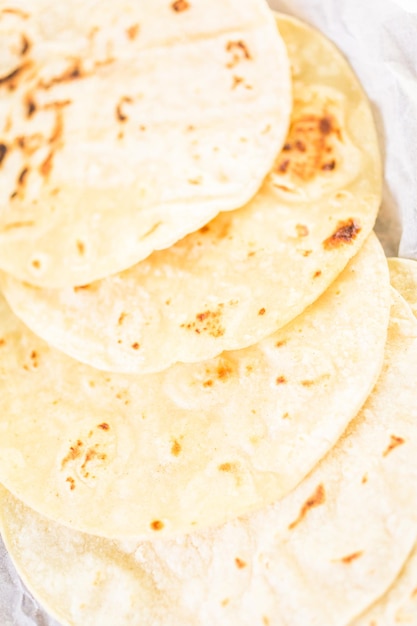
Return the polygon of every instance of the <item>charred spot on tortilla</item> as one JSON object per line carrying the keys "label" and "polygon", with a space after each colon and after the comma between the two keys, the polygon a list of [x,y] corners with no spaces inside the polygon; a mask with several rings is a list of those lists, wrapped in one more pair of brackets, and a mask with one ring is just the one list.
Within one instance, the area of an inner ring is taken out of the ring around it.
{"label": "charred spot on tortilla", "polygon": [[71,491],[75,489],[75,480],[71,477],[67,477],[66,480],[66,482],[68,482],[70,486],[70,489]]}
{"label": "charred spot on tortilla", "polygon": [[359,551],[354,553],[353,553],[341,558],[340,561],[345,564],[349,564],[361,557],[363,555],[363,551]]}
{"label": "charred spot on tortilla", "polygon": [[8,147],[6,144],[2,143],[0,143],[0,165],[2,164],[6,156],[8,151]]}
{"label": "charred spot on tortilla", "polygon": [[287,139],[275,165],[274,173],[281,176],[287,174],[293,176],[301,181],[310,182],[321,172],[331,172],[336,169],[337,162],[335,158],[328,158],[334,149],[333,140],[340,141],[342,136],[341,131],[334,117],[330,114],[320,115],[308,111],[302,113],[292,121]]}
{"label": "charred spot on tortilla", "polygon": [[325,490],[323,484],[319,484],[316,490],[312,496],[305,502],[301,509],[298,517],[288,526],[289,530],[294,529],[305,517],[310,509],[320,506],[324,504],[326,499]]}
{"label": "charred spot on tortilla", "polygon": [[177,0],[171,4],[171,8],[176,12],[182,12],[189,9],[190,7],[190,3],[186,0]]}
{"label": "charred spot on tortilla", "polygon": [[140,27],[138,23],[136,23],[126,29],[126,33],[129,39],[133,41],[134,40],[135,40],[139,32]]}
{"label": "charred spot on tortilla", "polygon": [[401,445],[405,444],[405,439],[402,438],[391,434],[390,438],[390,442],[388,446],[383,453],[384,458],[385,457],[389,455],[394,449]]}
{"label": "charred spot on tortilla", "polygon": [[128,120],[128,117],[122,108],[124,104],[128,104],[132,103],[132,98],[128,96],[123,96],[120,100],[116,107],[116,119],[120,122],[124,122]]}
{"label": "charred spot on tortilla", "polygon": [[238,569],[242,569],[246,567],[247,565],[247,563],[240,558],[236,556],[235,561],[236,566]]}
{"label": "charred spot on tortilla", "polygon": [[30,93],[27,93],[25,97],[24,102],[26,109],[26,116],[29,120],[31,118],[33,114],[37,111],[37,105],[33,95],[29,92]]}
{"label": "charred spot on tortilla", "polygon": [[196,315],[194,320],[190,322],[181,324],[181,328],[184,328],[188,330],[193,330],[196,334],[200,334],[206,332],[214,338],[223,336],[225,332],[225,328],[221,325],[222,308],[220,305],[214,310],[207,310],[197,314]]}
{"label": "charred spot on tortilla", "polygon": [[351,244],[355,239],[361,230],[361,226],[357,220],[351,218],[345,221],[340,221],[332,235],[323,241],[323,249],[328,250],[335,249],[344,244]]}

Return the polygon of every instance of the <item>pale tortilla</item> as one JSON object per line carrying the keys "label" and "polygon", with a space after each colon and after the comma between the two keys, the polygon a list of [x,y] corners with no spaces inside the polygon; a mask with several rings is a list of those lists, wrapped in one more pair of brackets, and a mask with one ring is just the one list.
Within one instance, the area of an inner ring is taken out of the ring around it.
{"label": "pale tortilla", "polygon": [[352,622],[350,626],[417,626],[417,543],[413,549],[409,557],[400,574],[386,594],[367,610],[357,619]]}
{"label": "pale tortilla", "polygon": [[289,51],[294,79],[294,107],[289,135],[285,146],[263,188],[252,202],[241,210],[221,215],[209,224],[167,250],[156,253],[127,271],[76,289],[42,290],[4,276],[2,285],[12,309],[36,334],[73,357],[103,370],[136,373],[158,372],[176,362],[196,362],[213,357],[225,350],[240,349],[267,337],[299,314],[325,290],[360,247],[373,226],[380,200],[381,176],[377,141],[369,104],[350,68],[335,47],[318,32],[291,18],[282,16],[276,19]]}
{"label": "pale tortilla", "polygon": [[415,400],[415,372],[417,368],[417,323],[399,296],[394,295],[383,373],[364,408],[335,447],[303,482],[285,499],[255,515],[235,520],[215,530],[200,534],[196,533],[171,541],[135,542],[112,542],[72,531],[44,519],[3,491],[1,495],[2,525],[6,544],[26,583],[44,605],[65,624],[76,626],[141,626],[146,623],[155,626],[237,626],[344,626],[383,592],[399,572],[413,545],[417,530],[417,406]]}
{"label": "pale tortilla", "polygon": [[27,504],[47,516],[81,530],[104,536],[167,536],[217,524],[281,498],[303,478],[336,441],[369,395],[381,369],[389,313],[389,279],[385,256],[374,235],[325,294],[291,324],[254,346],[193,365],[176,365],[159,374],[142,376],[105,373],[81,364],[54,349],[30,332],[9,310],[4,301],[0,307],[0,481]]}
{"label": "pale tortilla", "polygon": [[122,270],[204,225],[220,211],[235,209],[245,204],[256,193],[283,143],[288,126],[291,103],[291,85],[287,53],[265,0],[216,0],[104,0],[100,2],[33,0],[0,0],[0,112],[0,267],[21,279],[41,286],[60,287],[85,283]]}
{"label": "pale tortilla", "polygon": [[417,261],[415,260],[402,258],[388,258],[388,265],[390,273],[390,279],[391,283],[405,299],[411,308],[415,316],[417,317]]}

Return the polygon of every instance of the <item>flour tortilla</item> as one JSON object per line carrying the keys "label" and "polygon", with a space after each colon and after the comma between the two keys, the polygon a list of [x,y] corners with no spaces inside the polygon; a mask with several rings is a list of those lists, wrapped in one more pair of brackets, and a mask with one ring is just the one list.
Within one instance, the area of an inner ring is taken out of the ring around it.
{"label": "flour tortilla", "polygon": [[197,364],[173,366],[163,373],[145,376],[108,374],[79,363],[52,348],[30,332],[2,303],[0,314],[0,482],[30,506],[49,517],[81,530],[108,537],[171,535],[221,523],[230,518],[261,507],[289,492],[331,447],[360,408],[373,387],[381,367],[389,313],[389,279],[385,256],[374,235],[322,298],[289,325],[258,344],[244,350],[224,353],[217,358]]}
{"label": "flour tortilla", "polygon": [[136,373],[160,371],[176,362],[198,362],[229,350],[246,347],[273,333],[300,313],[324,291],[360,247],[373,226],[380,200],[380,163],[374,126],[368,102],[346,62],[332,44],[316,31],[293,19],[282,16],[276,19],[289,51],[294,79],[294,106],[290,132],[285,146],[263,188],[252,202],[241,210],[220,215],[212,222],[167,250],[156,253],[127,271],[76,289],[41,290],[3,275],[2,287],[14,312],[37,334],[56,347],[77,359],[103,370]]}
{"label": "flour tortilla", "polygon": [[411,308],[415,316],[417,317],[417,260],[398,258],[389,258],[388,263],[391,283],[400,293],[405,299]]}
{"label": "flour tortilla", "polygon": [[75,0],[53,3],[49,0],[0,0],[0,51],[5,53],[0,66],[0,117],[2,124],[0,155],[0,267],[21,279],[42,286],[55,287],[82,284],[122,270],[202,226],[220,211],[235,209],[248,202],[261,185],[284,141],[291,107],[291,85],[287,53],[265,0],[209,0],[133,0],[90,2]]}
{"label": "flour tortilla", "polygon": [[215,530],[184,536],[173,541],[113,542],[75,532],[43,519],[2,490],[1,504],[4,539],[17,566],[32,592],[65,624],[76,626],[110,625],[209,626],[220,624],[227,626],[344,626],[385,590],[400,570],[412,547],[417,531],[417,407],[415,401],[415,373],[417,366],[417,323],[399,296],[394,296],[383,370],[378,383],[363,409],[336,446],[301,484],[283,500],[255,515],[235,520]]}
{"label": "flour tortilla", "polygon": [[417,626],[417,543],[413,549],[409,557],[400,574],[388,591],[387,593],[357,619],[352,622],[350,626]]}

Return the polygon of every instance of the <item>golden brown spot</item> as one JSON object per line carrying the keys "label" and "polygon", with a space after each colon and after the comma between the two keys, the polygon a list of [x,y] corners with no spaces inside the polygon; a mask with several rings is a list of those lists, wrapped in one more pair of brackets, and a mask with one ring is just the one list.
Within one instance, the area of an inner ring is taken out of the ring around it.
{"label": "golden brown spot", "polygon": [[28,63],[24,63],[8,74],[4,76],[0,77],[0,86],[6,86],[10,91],[16,88],[18,78],[28,66]]}
{"label": "golden brown spot", "polygon": [[282,417],[284,419],[288,419],[290,416],[288,412],[287,412],[283,414]]}
{"label": "golden brown spot", "polygon": [[153,520],[155,521],[151,522],[150,527],[155,531],[159,531],[163,529],[164,527],[164,525],[162,521],[158,520]]}
{"label": "golden brown spot", "polygon": [[7,145],[3,143],[0,143],[0,165],[1,165],[6,156],[8,149]]}
{"label": "golden brown spot", "polygon": [[225,331],[224,327],[221,324],[222,306],[219,304],[217,310],[209,310],[196,314],[195,321],[181,324],[180,327],[189,330],[193,330],[197,334],[201,334],[202,332],[206,332],[213,337],[216,338],[224,335]]}
{"label": "golden brown spot", "polygon": [[40,261],[37,259],[33,259],[31,263],[32,267],[36,269],[40,269],[41,265]]}
{"label": "golden brown spot", "polygon": [[208,387],[212,387],[214,383],[213,384],[213,380],[209,379],[203,382],[203,387],[207,388]]}
{"label": "golden brown spot", "polygon": [[270,625],[270,621],[268,617],[264,616],[262,617],[264,618],[262,618],[264,626],[268,626]]}
{"label": "golden brown spot", "polygon": [[417,588],[413,590],[411,594],[411,598],[413,598],[417,596]]}
{"label": "golden brown spot", "polygon": [[127,316],[127,314],[128,313],[122,312],[119,317],[118,320],[118,324],[119,326],[122,325]]}
{"label": "golden brown spot", "polygon": [[323,241],[323,246],[325,250],[330,250],[339,247],[344,244],[351,244],[361,230],[361,228],[358,222],[351,218],[347,220],[339,222],[335,231],[330,237]]}
{"label": "golden brown spot", "polygon": [[327,135],[331,133],[333,128],[332,119],[328,116],[324,116],[326,117],[321,118],[319,122],[319,128],[320,132],[324,135]]}
{"label": "golden brown spot", "polygon": [[334,159],[324,164],[321,166],[322,171],[332,171],[335,169],[336,165],[336,161]]}
{"label": "golden brown spot", "polygon": [[75,480],[71,477],[67,477],[66,480],[70,485],[70,490],[74,490],[75,488]]}
{"label": "golden brown spot", "polygon": [[110,430],[110,427],[108,423],[104,422],[97,426],[97,428],[101,428],[99,429],[106,431]]}
{"label": "golden brown spot", "polygon": [[345,564],[349,564],[355,560],[361,557],[363,553],[362,551],[358,551],[358,552],[353,553],[344,557],[340,559],[341,562]]}
{"label": "golden brown spot", "polygon": [[238,557],[235,558],[235,563],[238,569],[242,569],[246,567],[247,565],[247,563]]}
{"label": "golden brown spot", "polygon": [[20,52],[21,56],[23,56],[27,54],[31,47],[31,43],[27,36],[23,34],[21,34],[21,48]]}
{"label": "golden brown spot", "polygon": [[192,185],[201,185],[202,183],[202,178],[200,177],[192,179],[188,179],[188,183]]}
{"label": "golden brown spot", "polygon": [[217,367],[216,371],[218,379],[222,380],[227,378],[233,373],[233,369],[231,365],[226,363],[220,363]]}
{"label": "golden brown spot", "polygon": [[237,465],[233,463],[227,462],[226,463],[220,464],[218,467],[219,470],[223,472],[232,472],[236,470],[237,469]]}
{"label": "golden brown spot", "polygon": [[1,13],[6,14],[13,14],[18,16],[22,18],[23,19],[27,19],[31,16],[28,13],[21,10],[17,8],[3,8],[5,9],[1,9]]}
{"label": "golden brown spot", "polygon": [[190,8],[190,3],[186,0],[177,0],[171,4],[171,8],[176,12],[182,12]]}
{"label": "golden brown spot", "polygon": [[321,270],[317,270],[313,275],[313,278],[315,278],[319,277],[322,273],[322,271]]}
{"label": "golden brown spot", "polygon": [[133,41],[134,40],[135,40],[139,32],[139,24],[135,24],[126,29],[126,33],[129,39]]}
{"label": "golden brown spot", "polygon": [[45,106],[44,109],[53,109],[56,115],[55,122],[52,132],[48,140],[50,144],[56,144],[62,136],[63,132],[64,125],[63,120],[63,114],[62,109],[67,106],[68,106],[73,102],[68,99],[66,100],[53,102]]}
{"label": "golden brown spot", "polygon": [[0,347],[4,346],[6,343],[5,339],[4,338],[0,338]]}
{"label": "golden brown spot", "polygon": [[325,503],[325,492],[324,487],[321,483],[316,489],[313,495],[305,502],[300,511],[299,515],[295,521],[288,526],[289,530],[294,529],[304,518],[307,514],[310,509],[317,507]]}
{"label": "golden brown spot", "polygon": [[334,118],[329,115],[323,117],[312,114],[308,112],[304,112],[294,119],[291,124],[287,140],[273,170],[279,175],[287,175],[304,182],[310,181],[323,171],[333,171],[336,167],[336,159],[328,160],[329,152],[333,152],[332,142],[341,139],[341,132]]}
{"label": "golden brown spot", "polygon": [[96,459],[103,461],[105,461],[108,455],[98,452],[97,449],[98,445],[97,444],[93,447],[89,448],[86,452],[84,461],[80,469],[86,479],[90,476],[90,475],[86,468],[88,463],[93,460]]}
{"label": "golden brown spot", "polygon": [[181,448],[182,450],[180,443],[176,440],[174,440],[172,444],[171,450],[171,454],[177,457],[181,452]]}
{"label": "golden brown spot", "polygon": [[40,174],[46,178],[47,177],[48,177],[52,169],[53,165],[53,160],[54,154],[52,150],[51,150],[47,157],[45,159],[40,166],[39,169]]}
{"label": "golden brown spot", "polygon": [[24,167],[21,171],[18,177],[17,181],[17,185],[20,186],[24,186],[26,181],[27,176],[29,172],[29,168],[28,167]]}
{"label": "golden brown spot", "polygon": [[281,347],[285,345],[286,345],[286,340],[280,340],[275,343],[276,348],[277,347]]}
{"label": "golden brown spot", "polygon": [[224,607],[228,605],[230,601],[230,599],[228,598],[226,598],[221,601],[221,605]]}
{"label": "golden brown spot", "polygon": [[116,116],[117,120],[121,122],[125,122],[128,118],[127,115],[123,112],[122,108],[124,104],[133,102],[132,98],[128,96],[123,96],[120,100],[116,107]]}
{"label": "golden brown spot", "polygon": [[303,256],[306,257],[310,256],[312,252],[312,250],[303,250],[302,253]]}
{"label": "golden brown spot", "polygon": [[131,347],[133,348],[131,349],[138,350],[140,348],[140,344],[136,342],[134,343],[133,343]]}
{"label": "golden brown spot", "polygon": [[368,478],[367,474],[363,474],[365,475],[363,476],[361,482],[362,484],[366,484],[368,482]]}
{"label": "golden brown spot", "polygon": [[287,382],[287,378],[286,380],[285,376],[282,375],[276,378],[276,384],[285,384]]}
{"label": "golden brown spot", "polygon": [[72,63],[63,73],[57,76],[51,78],[48,82],[40,81],[39,88],[46,89],[44,90],[50,89],[53,85],[72,81],[83,77],[83,71],[81,63],[81,60],[77,59],[72,62]]}
{"label": "golden brown spot", "polygon": [[226,45],[226,51],[232,53],[232,59],[227,65],[228,68],[232,68],[236,65],[243,60],[251,60],[251,55],[245,43],[241,39],[236,41],[229,41]]}
{"label": "golden brown spot", "polygon": [[15,138],[15,142],[18,148],[22,150],[27,156],[31,156],[35,152],[42,146],[44,139],[40,133],[36,133],[31,135],[25,136],[19,136]]}
{"label": "golden brown spot", "polygon": [[35,368],[37,368],[39,363],[38,362],[38,355],[36,351],[34,350],[33,350],[30,355],[30,359],[32,362],[32,366]]}
{"label": "golden brown spot", "polygon": [[85,244],[82,242],[78,240],[77,240],[76,244],[78,252],[81,256],[84,255],[85,251]]}
{"label": "golden brown spot", "polygon": [[288,168],[290,164],[290,159],[285,159],[279,164],[278,169],[279,172],[283,173],[287,172]]}
{"label": "golden brown spot", "polygon": [[307,226],[305,225],[297,224],[295,228],[296,228],[297,236],[300,237],[305,237],[309,235],[309,230]]}
{"label": "golden brown spot", "polygon": [[236,76],[233,76],[233,80],[232,89],[234,89],[245,80],[242,77],[238,76],[234,75]]}
{"label": "golden brown spot", "polygon": [[68,454],[65,456],[61,463],[61,467],[64,467],[69,461],[73,461],[74,460],[83,454],[82,449],[84,444],[81,440],[77,440],[76,444],[70,447]]}
{"label": "golden brown spot", "polygon": [[86,284],[88,285],[75,286],[73,289],[75,293],[76,293],[80,291],[86,291],[90,289],[91,288],[91,284]]}
{"label": "golden brown spot", "polygon": [[399,446],[405,443],[405,441],[403,438],[395,436],[396,435],[391,435],[390,438],[390,443],[385,451],[384,450],[383,456],[385,457],[393,450]]}
{"label": "golden brown spot", "polygon": [[3,233],[9,230],[13,230],[16,228],[28,228],[35,225],[35,222],[29,221],[25,222],[10,222],[10,224],[6,224],[3,229]]}
{"label": "golden brown spot", "polygon": [[258,312],[259,317],[260,316],[262,316],[266,313],[266,309],[262,307]]}

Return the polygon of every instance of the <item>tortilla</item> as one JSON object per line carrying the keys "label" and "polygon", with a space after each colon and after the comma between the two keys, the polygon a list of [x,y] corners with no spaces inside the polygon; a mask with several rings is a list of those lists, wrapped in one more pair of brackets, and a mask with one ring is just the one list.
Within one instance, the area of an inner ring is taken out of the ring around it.
{"label": "tortilla", "polygon": [[83,284],[124,269],[204,225],[218,213],[243,206],[256,193],[282,145],[288,126],[291,103],[290,74],[287,53],[265,0],[223,0],[174,0],[84,2],[80,0],[52,3],[48,0],[1,0],[0,5],[0,38],[3,55],[0,67],[0,118],[2,122],[0,149],[0,267],[23,280],[43,286],[58,287]]}
{"label": "tortilla", "polygon": [[217,529],[170,540],[113,542],[73,531],[42,518],[6,493],[1,491],[2,531],[12,557],[32,592],[65,624],[88,626],[99,625],[211,626],[218,623],[227,626],[268,626],[345,625],[384,591],[400,570],[412,547],[417,531],[417,407],[415,401],[415,372],[417,368],[417,323],[399,296],[394,296],[383,372],[364,408],[335,447],[297,488],[283,500],[254,515],[232,521]]}
{"label": "tortilla", "polygon": [[388,264],[391,283],[405,299],[411,308],[415,316],[417,317],[417,261],[415,260],[402,258],[388,258]]}
{"label": "tortilla", "polygon": [[400,574],[386,594],[381,598],[361,616],[352,622],[351,626],[416,626],[417,622],[417,544],[416,544]]}
{"label": "tortilla", "polygon": [[220,523],[282,497],[300,481],[336,441],[369,395],[381,368],[389,313],[389,279],[385,256],[374,235],[325,294],[291,324],[254,346],[193,365],[178,364],[159,374],[143,375],[109,374],[81,364],[45,344],[12,315],[4,301],[0,310],[0,481],[19,498],[44,515],[81,530],[109,537],[171,535]]}
{"label": "tortilla", "polygon": [[372,228],[380,201],[381,175],[377,141],[369,104],[350,68],[335,47],[318,32],[291,18],[280,16],[277,21],[289,51],[294,81],[294,107],[289,135],[285,146],[263,188],[252,202],[241,210],[220,215],[212,222],[167,250],[157,252],[127,271],[81,287],[61,290],[42,290],[4,276],[1,284],[13,311],[38,335],[76,359],[104,370],[137,373],[158,372],[176,362],[196,362],[213,357],[223,351],[243,348],[263,339],[298,315],[326,289],[361,246]]}

